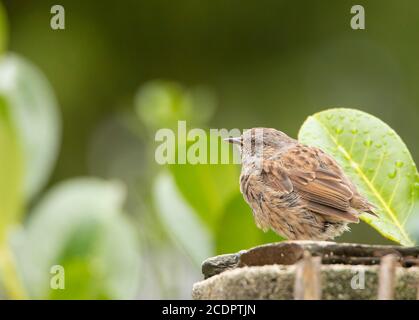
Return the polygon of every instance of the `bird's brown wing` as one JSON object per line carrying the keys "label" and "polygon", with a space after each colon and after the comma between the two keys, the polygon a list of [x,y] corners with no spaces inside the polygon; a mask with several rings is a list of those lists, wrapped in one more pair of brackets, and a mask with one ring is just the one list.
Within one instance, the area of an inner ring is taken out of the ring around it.
{"label": "bird's brown wing", "polygon": [[264,182],[268,186],[281,194],[285,194],[289,193],[293,191],[293,185],[287,173],[280,167],[280,163],[278,161],[264,160],[262,166],[262,174]]}
{"label": "bird's brown wing", "polygon": [[350,203],[354,194],[348,181],[342,176],[342,172],[334,160],[324,153],[319,157],[320,149],[308,147],[301,145],[297,145],[281,156],[280,161],[282,170],[285,171],[293,185],[293,187],[306,202],[308,209],[316,213],[333,217],[339,220],[343,220],[353,222],[358,222],[358,212],[352,208]]}

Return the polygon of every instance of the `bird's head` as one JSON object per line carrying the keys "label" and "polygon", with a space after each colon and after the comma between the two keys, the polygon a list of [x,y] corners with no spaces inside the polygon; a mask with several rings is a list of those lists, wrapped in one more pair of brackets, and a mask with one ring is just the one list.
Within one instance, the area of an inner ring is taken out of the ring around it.
{"label": "bird's head", "polygon": [[271,128],[252,128],[244,131],[242,135],[238,137],[226,138],[225,141],[239,146],[242,156],[242,157],[249,156],[262,156],[262,154],[267,154],[280,152],[282,149],[298,142],[294,139],[290,138],[289,136],[282,132],[278,130]]}

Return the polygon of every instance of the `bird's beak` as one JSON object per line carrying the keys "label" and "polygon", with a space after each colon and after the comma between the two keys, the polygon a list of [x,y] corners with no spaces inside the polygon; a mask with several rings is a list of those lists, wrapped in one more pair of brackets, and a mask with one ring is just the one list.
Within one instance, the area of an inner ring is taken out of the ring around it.
{"label": "bird's beak", "polygon": [[240,146],[242,141],[241,137],[227,137],[229,138],[225,138],[224,141],[234,144],[239,144]]}

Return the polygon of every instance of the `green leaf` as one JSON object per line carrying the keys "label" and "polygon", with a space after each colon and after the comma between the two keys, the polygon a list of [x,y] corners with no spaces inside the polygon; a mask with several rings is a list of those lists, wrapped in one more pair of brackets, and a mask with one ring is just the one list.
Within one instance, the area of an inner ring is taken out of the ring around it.
{"label": "green leaf", "polygon": [[176,185],[172,175],[168,172],[163,171],[156,178],[153,190],[153,195],[154,201],[160,220],[175,243],[189,255],[194,262],[198,265],[205,259],[213,255],[213,240],[211,232],[206,226],[198,217],[196,213],[183,198]]}
{"label": "green leaf", "polygon": [[58,149],[58,145],[60,138],[60,121],[57,110],[57,103],[53,91],[45,77],[39,70],[24,59],[14,54],[8,54],[0,59],[0,94],[5,98],[10,109],[10,114],[17,129],[22,145],[24,157],[25,181],[24,189],[27,200],[33,197],[43,186],[46,182],[50,174],[56,158]]}
{"label": "green leaf", "polygon": [[384,236],[403,245],[414,245],[408,232],[407,222],[413,220],[419,223],[419,212],[416,208],[419,200],[418,189],[418,173],[414,162],[406,146],[396,132],[381,120],[364,112],[352,109],[337,108],[324,111],[309,117],[302,126],[299,133],[299,141],[305,144],[319,147],[334,157],[340,164],[348,176],[355,182],[360,192],[370,200],[377,208],[378,217],[364,214],[361,218],[375,228]]}
{"label": "green leaf", "polygon": [[9,108],[5,100],[0,95],[0,245],[5,240],[7,228],[12,224],[18,222],[22,204],[22,156],[17,134],[9,115]]}
{"label": "green leaf", "polygon": [[135,99],[135,105],[137,114],[144,124],[150,129],[165,127],[175,128],[180,119],[190,122],[197,123],[205,123],[213,114],[215,107],[215,98],[211,91],[204,87],[198,87],[186,88],[175,82],[158,80],[149,82],[140,88],[137,93]]}
{"label": "green leaf", "polygon": [[[124,199],[124,190],[120,184],[89,178],[65,182],[52,189],[32,212],[26,228],[16,237],[14,247],[19,259],[19,265],[31,297],[38,298],[81,299],[121,299],[134,297],[138,283],[138,259],[139,255],[133,230],[123,216],[122,207]],[[50,289],[51,268],[55,265],[60,265],[64,267],[65,273],[65,290]]]}
{"label": "green leaf", "polygon": [[283,238],[271,231],[265,233],[256,226],[251,209],[250,208],[243,198],[242,194],[238,192],[227,204],[217,226],[216,239],[216,249],[218,254],[232,253],[266,243],[277,242],[283,240]]}
{"label": "green leaf", "polygon": [[[170,165],[169,167],[174,176],[177,186],[184,197],[210,229],[214,230],[218,220],[226,203],[239,189],[239,166],[231,163],[227,164],[221,164],[221,156],[224,147],[230,158],[233,159],[233,155],[229,145],[218,136],[213,139],[207,133],[207,164],[193,164],[189,163],[183,164]],[[218,150],[218,157],[217,164],[210,164],[210,153]],[[189,150],[190,146],[195,142],[189,141],[185,145],[185,150]],[[179,152],[180,146],[185,143],[179,140],[177,146]]]}

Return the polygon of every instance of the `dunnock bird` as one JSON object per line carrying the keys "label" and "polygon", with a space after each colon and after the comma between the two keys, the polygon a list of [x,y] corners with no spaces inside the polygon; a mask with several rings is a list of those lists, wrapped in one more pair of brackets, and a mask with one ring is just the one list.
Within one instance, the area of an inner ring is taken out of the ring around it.
{"label": "dunnock bird", "polygon": [[375,215],[373,205],[357,191],[356,187],[345,174],[337,162],[330,156],[318,148],[304,145],[275,129],[263,128],[254,128],[244,132],[242,136],[234,138],[227,138],[226,141],[240,145],[242,168],[240,179],[240,189],[246,201],[252,209],[257,226],[266,232],[270,228],[280,235],[291,240],[325,240],[332,239],[348,230],[348,223],[358,223],[360,213],[365,212]]}

